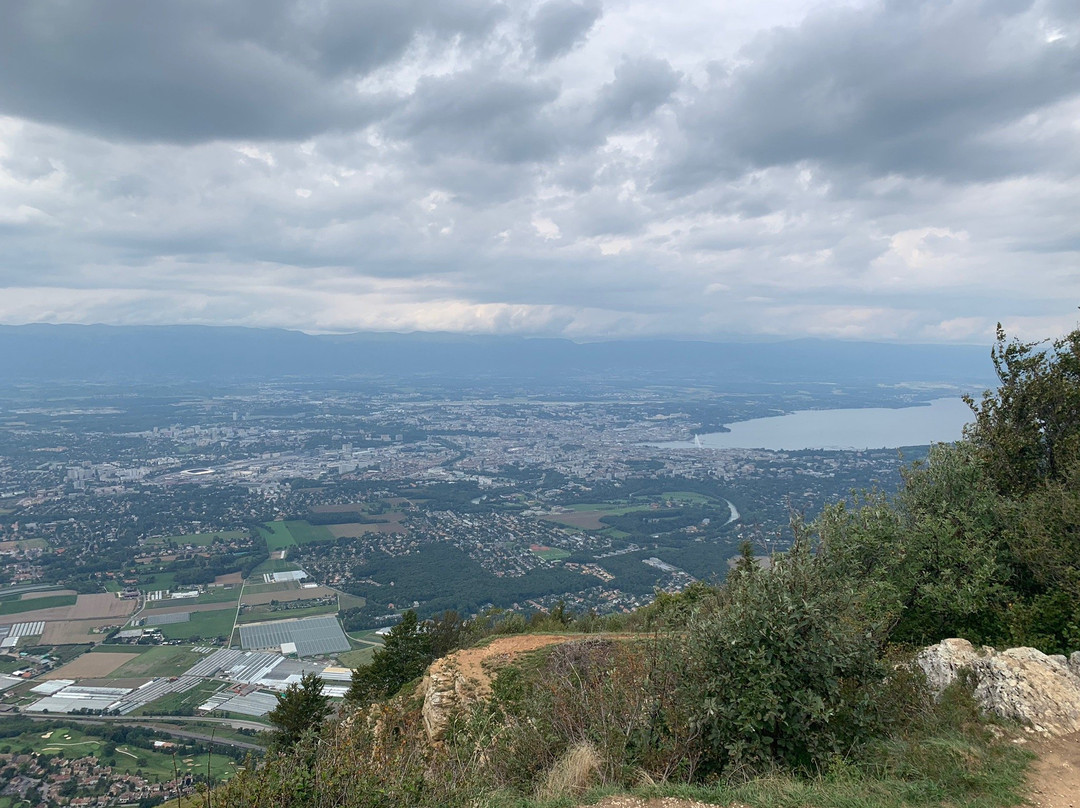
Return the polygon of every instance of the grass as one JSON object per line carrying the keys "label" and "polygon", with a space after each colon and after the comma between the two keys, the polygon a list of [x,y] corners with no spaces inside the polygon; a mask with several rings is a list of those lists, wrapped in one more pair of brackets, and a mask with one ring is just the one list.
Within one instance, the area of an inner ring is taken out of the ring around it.
{"label": "grass", "polygon": [[235,610],[230,608],[218,610],[191,613],[190,622],[164,625],[157,627],[167,639],[192,639],[198,637],[209,639],[219,637],[230,638],[233,629]]}
{"label": "grass", "polygon": [[168,572],[160,572],[156,573],[147,573],[140,575],[140,581],[136,588],[144,592],[149,592],[161,590],[168,590],[173,588],[175,573]]}
{"label": "grass", "polygon": [[239,615],[238,623],[247,623],[317,616],[337,613],[338,607],[333,604],[303,608],[271,611],[269,604],[261,604],[249,608]]}
{"label": "grass", "polygon": [[194,709],[203,704],[212,696],[225,686],[221,682],[203,681],[184,693],[169,693],[145,706],[135,711],[135,715],[145,716],[150,715],[190,715]]}
{"label": "grass", "polygon": [[568,551],[556,548],[550,548],[545,550],[533,550],[532,552],[537,556],[547,561],[554,561],[561,560],[570,556],[572,554]]}
{"label": "grass", "polygon": [[334,538],[333,535],[327,527],[320,525],[312,525],[305,521],[301,520],[285,522],[295,542],[300,545],[312,542],[331,540]]}
{"label": "grass", "polygon": [[0,601],[0,615],[10,615],[43,609],[75,605],[77,595],[54,595],[26,600],[14,600]]}
{"label": "grass", "polygon": [[339,608],[343,610],[351,608],[359,608],[366,605],[366,599],[362,597],[338,591]]}
{"label": "grass", "polygon": [[180,546],[188,545],[203,546],[210,546],[216,538],[224,540],[238,539],[248,537],[247,531],[239,530],[222,531],[207,533],[186,534],[148,539],[146,544],[164,544],[172,542]]}
{"label": "grass", "polygon": [[138,678],[146,676],[154,676],[163,677],[180,675],[202,658],[202,655],[184,646],[155,646],[126,663],[110,674],[107,678]]}
{"label": "grass", "polygon": [[377,646],[368,646],[360,649],[342,653],[336,656],[341,666],[349,668],[355,668],[361,665],[365,665],[370,663]]}
{"label": "grass", "polygon": [[290,530],[287,522],[266,522],[263,527],[259,529],[265,540],[269,551],[272,552],[291,546],[296,546],[297,543]]}

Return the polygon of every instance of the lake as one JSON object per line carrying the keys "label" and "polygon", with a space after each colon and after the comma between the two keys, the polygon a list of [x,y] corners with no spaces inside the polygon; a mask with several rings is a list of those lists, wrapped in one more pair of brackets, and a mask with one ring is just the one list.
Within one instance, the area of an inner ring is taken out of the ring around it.
{"label": "lake", "polygon": [[901,408],[867,408],[799,411],[785,415],[731,423],[729,432],[700,434],[692,441],[677,441],[651,444],[661,448],[757,448],[781,451],[812,449],[859,450],[924,445],[934,442],[950,442],[960,439],[964,425],[973,419],[971,411],[959,397],[933,400],[926,405]]}

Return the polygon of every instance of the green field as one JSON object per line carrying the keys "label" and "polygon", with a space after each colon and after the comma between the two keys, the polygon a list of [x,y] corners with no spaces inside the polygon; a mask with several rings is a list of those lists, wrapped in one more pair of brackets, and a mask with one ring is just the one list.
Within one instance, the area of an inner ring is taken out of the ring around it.
{"label": "green field", "polygon": [[235,530],[231,531],[221,531],[209,533],[186,534],[164,537],[159,537],[145,540],[147,544],[161,544],[174,543],[180,546],[186,545],[209,546],[217,539],[228,541],[232,539],[238,539],[247,537],[247,532],[242,530]]}
{"label": "green field", "polygon": [[[110,674],[107,678],[130,678],[174,676],[181,674],[204,656],[184,646],[155,646],[126,663]],[[131,646],[121,646],[117,648],[134,648]],[[208,612],[207,614],[216,614],[216,612]],[[185,626],[191,624],[177,624]]]}
{"label": "green field", "polygon": [[185,623],[168,624],[157,627],[166,639],[192,639],[198,637],[205,639],[212,639],[220,636],[228,639],[231,635],[233,629],[235,610],[231,608],[225,609],[191,613],[190,621]]}
{"label": "green field", "polygon": [[570,556],[572,554],[568,551],[556,548],[550,548],[545,550],[533,550],[532,552],[539,557],[547,561],[554,561],[561,560]]}
{"label": "green field", "polygon": [[[20,551],[24,551],[28,549],[46,549],[50,546],[44,538],[33,538],[31,539],[23,539],[15,540],[15,545]],[[0,515],[4,515],[11,512],[0,509]]]}
{"label": "green field", "polygon": [[305,608],[271,611],[269,603],[250,607],[239,615],[238,623],[247,623],[317,616],[337,613],[338,607],[333,604],[322,606],[314,606]]}
{"label": "green field", "polygon": [[260,530],[266,541],[267,547],[271,553],[287,547],[296,545],[296,541],[285,522],[275,522],[267,522]]}
{"label": "green field", "polygon": [[226,686],[220,682],[205,680],[184,693],[170,693],[135,711],[134,715],[191,715],[197,707],[203,704],[213,695]]}
{"label": "green field", "polygon": [[266,541],[268,549],[271,552],[289,547],[313,542],[333,539],[333,535],[326,526],[312,525],[302,520],[291,520],[283,522],[267,522],[260,530]]}
{"label": "green field", "polygon": [[169,572],[157,572],[140,574],[137,587],[140,591],[147,592],[162,590],[168,590],[172,588],[174,583],[175,573]]}
{"label": "green field", "polygon": [[220,603],[236,603],[239,598],[241,586],[237,585],[229,588],[216,587],[200,594],[198,598],[182,599],[176,599],[168,598],[156,601],[150,601],[145,604],[148,610],[167,608],[175,608],[190,605]]}
{"label": "green field", "polygon": [[337,659],[342,666],[355,669],[357,666],[369,664],[372,660],[373,654],[377,647],[374,645],[363,648],[343,653],[337,655]]}
{"label": "green field", "polygon": [[10,600],[0,601],[0,615],[12,615],[42,609],[75,605],[77,595],[53,595],[25,600]]}
{"label": "green field", "polygon": [[312,525],[305,521],[300,520],[296,521],[287,521],[286,524],[296,543],[301,545],[312,542],[331,540],[335,537],[326,526],[318,525]]}
{"label": "green field", "polygon": [[365,598],[338,591],[338,600],[340,609],[359,608],[363,607],[367,602]]}

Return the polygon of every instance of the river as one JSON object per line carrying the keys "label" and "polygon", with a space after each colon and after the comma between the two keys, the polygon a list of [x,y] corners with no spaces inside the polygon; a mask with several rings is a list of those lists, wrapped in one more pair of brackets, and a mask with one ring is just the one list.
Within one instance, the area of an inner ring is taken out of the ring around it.
{"label": "river", "polygon": [[963,426],[972,420],[972,412],[960,398],[935,399],[926,405],[901,408],[867,408],[799,411],[784,415],[731,423],[729,432],[703,433],[691,441],[677,441],[651,444],[660,448],[715,448],[766,449],[780,451],[811,449],[857,450],[924,445],[934,442],[950,442],[961,438]]}

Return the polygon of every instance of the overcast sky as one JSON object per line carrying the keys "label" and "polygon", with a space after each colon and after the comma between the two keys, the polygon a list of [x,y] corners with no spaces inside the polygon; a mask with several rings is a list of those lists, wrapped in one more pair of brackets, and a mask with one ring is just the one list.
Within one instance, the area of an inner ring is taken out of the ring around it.
{"label": "overcast sky", "polygon": [[907,0],[832,2],[801,0],[553,0],[537,3],[472,0],[107,0],[5,0],[0,27],[0,322],[198,323],[287,327],[309,331],[432,330],[603,338],[654,335],[722,339],[738,334],[989,343],[995,321],[1028,338],[1059,334],[1076,325],[1080,300],[1080,19],[1075,0]]}

